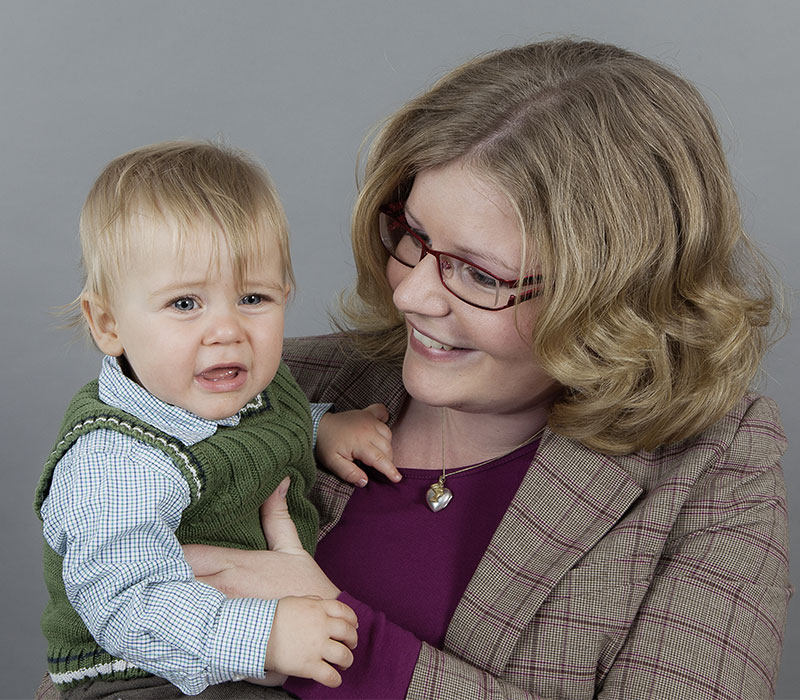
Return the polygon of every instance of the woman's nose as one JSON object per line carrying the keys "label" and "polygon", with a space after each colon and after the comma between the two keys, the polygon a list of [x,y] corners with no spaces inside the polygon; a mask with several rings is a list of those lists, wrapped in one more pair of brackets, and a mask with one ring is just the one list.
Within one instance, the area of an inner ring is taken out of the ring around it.
{"label": "woman's nose", "polygon": [[442,316],[449,312],[450,308],[449,298],[450,294],[444,287],[439,276],[438,261],[435,255],[428,254],[423,257],[415,267],[409,268],[390,258],[389,267],[387,273],[394,289],[393,300],[398,310],[404,313],[416,313],[431,316]]}

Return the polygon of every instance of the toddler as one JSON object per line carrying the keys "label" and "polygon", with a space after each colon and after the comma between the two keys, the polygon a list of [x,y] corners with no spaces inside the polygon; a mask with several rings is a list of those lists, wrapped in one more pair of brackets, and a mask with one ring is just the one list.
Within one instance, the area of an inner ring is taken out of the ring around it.
{"label": "toddler", "polygon": [[[353,610],[338,601],[291,597],[278,600],[232,599],[195,579],[180,546],[199,543],[248,549],[266,548],[258,508],[274,490],[284,496],[304,547],[312,553],[317,537],[317,514],[307,495],[315,476],[310,405],[281,360],[285,305],[293,284],[286,218],[267,173],[243,154],[217,145],[175,142],[144,147],[113,160],[95,182],[81,213],[81,241],[86,282],[78,301],[81,318],[104,357],[99,378],[82,388],[71,402],[37,490],[35,506],[43,522],[45,575],[50,597],[42,619],[51,677],[65,698],[90,682],[113,693],[157,675],[191,695],[217,683],[283,674],[307,677],[335,687],[341,679],[333,667],[346,668],[351,662],[357,623]],[[396,480],[383,407],[374,406],[362,411],[326,415],[319,428],[328,448],[319,458],[343,479],[364,480],[353,459],[369,463]],[[304,648],[303,658],[285,660],[288,644]]]}

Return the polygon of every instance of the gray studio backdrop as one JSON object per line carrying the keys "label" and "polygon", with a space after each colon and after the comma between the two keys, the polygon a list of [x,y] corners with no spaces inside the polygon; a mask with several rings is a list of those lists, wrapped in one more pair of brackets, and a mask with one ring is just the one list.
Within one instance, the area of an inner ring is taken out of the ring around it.
{"label": "gray studio backdrop", "polygon": [[[97,374],[99,355],[58,328],[48,310],[72,300],[79,290],[77,222],[81,202],[99,169],[111,158],[133,147],[166,139],[219,137],[256,155],[272,172],[288,212],[299,291],[287,317],[289,335],[326,332],[326,309],[354,276],[348,241],[348,217],[355,196],[355,154],[370,127],[449,68],[479,52],[560,33],[612,41],[668,63],[698,83],[718,116],[743,203],[747,225],[794,289],[798,287],[800,192],[797,116],[800,106],[796,52],[800,5],[796,0],[593,0],[498,0],[466,3],[455,0],[222,1],[0,0],[0,171],[1,317],[2,465],[2,636],[0,698],[31,698],[45,664],[37,619],[46,597],[40,571],[41,538],[31,506],[34,487],[69,398],[78,387]],[[771,354],[763,390],[779,401],[791,445],[784,461],[796,544],[800,540],[798,347],[790,335]],[[800,698],[800,608],[795,601],[787,629],[778,698]]]}

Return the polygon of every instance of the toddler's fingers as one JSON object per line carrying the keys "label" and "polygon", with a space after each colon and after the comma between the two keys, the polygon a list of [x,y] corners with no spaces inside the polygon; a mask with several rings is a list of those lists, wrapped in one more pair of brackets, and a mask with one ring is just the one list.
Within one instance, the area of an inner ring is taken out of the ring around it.
{"label": "toddler's fingers", "polygon": [[375,424],[375,428],[378,435],[391,445],[392,434],[391,430],[384,422],[378,422]]}
{"label": "toddler's fingers", "polygon": [[331,665],[321,660],[310,669],[310,678],[327,687],[335,688],[341,685],[342,680],[340,675]]}
{"label": "toddler's fingers", "polygon": [[354,628],[358,628],[358,620],[355,611],[348,605],[338,600],[327,599],[323,601],[323,606],[326,613],[329,617],[342,620],[349,624]]}
{"label": "toddler's fingers", "polygon": [[373,415],[376,419],[385,424],[389,417],[389,413],[387,408],[383,404],[379,403],[374,403],[363,409]]}
{"label": "toddler's fingers", "polygon": [[358,637],[355,626],[341,619],[332,618],[328,622],[325,628],[325,632],[330,639],[344,645],[351,650],[357,647]]}
{"label": "toddler's fingers", "polygon": [[338,454],[330,456],[329,460],[328,467],[332,472],[345,481],[360,487],[366,486],[368,480],[365,472],[349,459]]}
{"label": "toddler's fingers", "polygon": [[396,482],[400,481],[402,477],[385,451],[373,443],[370,444],[354,452],[353,456],[383,474],[392,481]]}
{"label": "toddler's fingers", "polygon": [[354,658],[352,651],[346,646],[338,642],[330,640],[325,644],[322,654],[324,660],[333,665],[344,671],[352,665]]}

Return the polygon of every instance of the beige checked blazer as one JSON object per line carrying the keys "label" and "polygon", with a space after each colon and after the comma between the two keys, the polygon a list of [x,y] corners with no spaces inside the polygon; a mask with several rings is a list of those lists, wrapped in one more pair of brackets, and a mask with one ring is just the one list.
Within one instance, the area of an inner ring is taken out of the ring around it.
{"label": "beige checked blazer", "polygon": [[[792,591],[788,578],[788,527],[780,459],[786,445],[776,405],[768,399],[749,394],[723,419],[695,439],[621,457],[607,457],[548,430],[524,479],[450,621],[443,651],[424,644],[406,697],[415,699],[632,698],[751,700],[773,697],[787,604]],[[285,359],[311,401],[332,402],[339,412],[383,401],[394,421],[405,399],[399,368],[363,360],[336,335],[286,341]],[[322,472],[313,493],[321,510],[322,536],[336,524],[353,488]]]}

